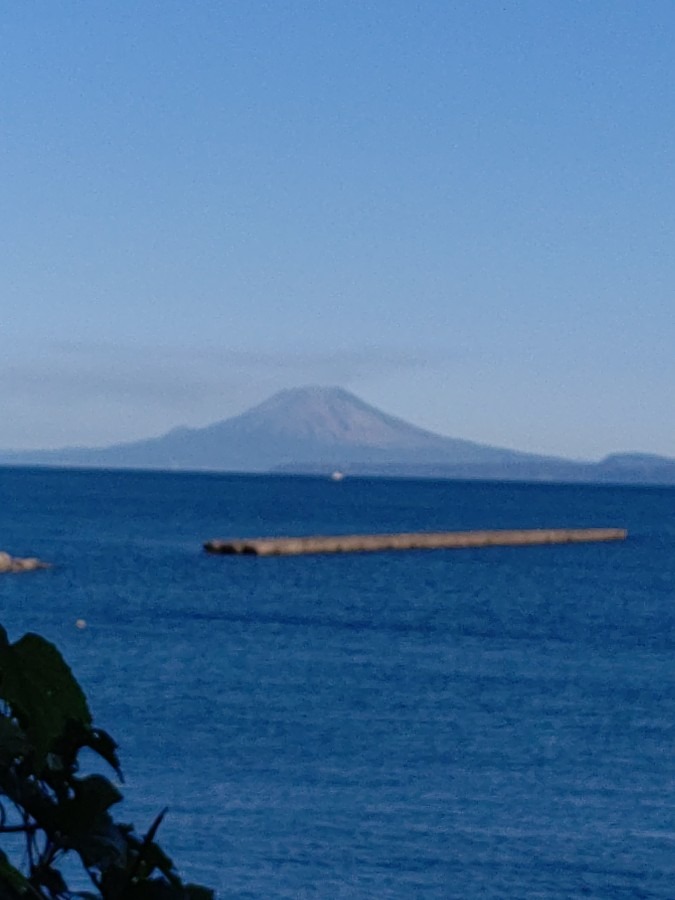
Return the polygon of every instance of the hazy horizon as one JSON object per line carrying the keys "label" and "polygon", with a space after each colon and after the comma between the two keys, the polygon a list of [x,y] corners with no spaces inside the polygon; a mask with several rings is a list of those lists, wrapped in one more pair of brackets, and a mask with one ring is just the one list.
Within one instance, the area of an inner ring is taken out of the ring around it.
{"label": "hazy horizon", "polygon": [[[268,401],[286,393],[292,393],[296,391],[346,391],[348,395],[373,407],[374,411],[389,417],[399,418],[404,425],[411,425],[426,431],[433,435],[452,438],[463,437],[456,435],[445,435],[441,432],[425,429],[416,422],[396,416],[387,410],[377,407],[350,391],[338,385],[311,385],[293,386],[282,390],[265,398],[261,402],[245,408],[224,419],[208,422],[201,426],[185,426],[182,422],[161,433],[141,435],[138,440],[152,439],[180,431],[186,428],[198,430],[213,425],[219,424],[232,418],[236,418],[242,414],[254,411],[260,406],[265,406]],[[33,451],[104,449],[128,443],[135,443],[133,441],[114,442],[104,445],[67,445],[51,448],[40,447],[24,449],[10,448],[0,448],[0,452],[29,453]],[[551,456],[572,462],[598,462],[615,454],[631,454],[635,453],[642,455],[643,451],[627,448],[617,448],[597,459],[574,457],[569,457],[559,454],[551,454]],[[500,449],[522,451],[524,448],[514,447],[503,447]],[[661,454],[664,458],[675,459],[666,455]],[[497,446],[487,444],[484,446]]]}
{"label": "hazy horizon", "polygon": [[673,139],[670,87],[674,80],[675,7],[666,1],[599,0],[595,4],[424,0],[375,0],[366,4],[199,0],[188,7],[173,0],[143,0],[129,9],[107,1],[91,6],[42,0],[3,9],[2,85],[4,201],[0,215],[5,296],[0,333],[0,449],[17,450],[106,445],[160,435],[177,426],[200,427],[242,412],[284,387],[337,383],[387,413],[439,434],[528,452],[591,460],[623,451],[675,456],[666,385],[675,383]]}

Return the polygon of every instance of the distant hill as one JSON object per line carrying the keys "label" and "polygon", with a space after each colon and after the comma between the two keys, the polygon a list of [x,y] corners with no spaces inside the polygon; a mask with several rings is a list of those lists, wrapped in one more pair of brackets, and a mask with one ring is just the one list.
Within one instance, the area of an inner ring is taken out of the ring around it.
{"label": "distant hill", "polygon": [[384,413],[341,388],[306,387],[282,391],[261,404],[237,416],[202,428],[177,428],[160,437],[101,448],[68,448],[56,451],[0,453],[0,463],[115,468],[140,468],[261,472],[270,471],[325,474],[337,468],[349,474],[566,481],[605,481],[663,483],[675,483],[675,460],[640,454],[614,455],[599,463],[577,463],[558,458],[525,453],[435,434]]}

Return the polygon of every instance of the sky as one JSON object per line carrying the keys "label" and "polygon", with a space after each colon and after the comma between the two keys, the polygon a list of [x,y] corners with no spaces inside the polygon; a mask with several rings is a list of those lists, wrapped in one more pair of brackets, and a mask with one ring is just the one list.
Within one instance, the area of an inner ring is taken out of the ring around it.
{"label": "sky", "polygon": [[105,444],[156,435],[179,425],[200,426],[237,414],[280,389],[307,384],[340,385],[386,411],[443,434],[529,451],[592,459],[620,450],[675,454],[675,4],[667,0],[192,0],[25,0],[0,9],[0,448],[15,449]]}

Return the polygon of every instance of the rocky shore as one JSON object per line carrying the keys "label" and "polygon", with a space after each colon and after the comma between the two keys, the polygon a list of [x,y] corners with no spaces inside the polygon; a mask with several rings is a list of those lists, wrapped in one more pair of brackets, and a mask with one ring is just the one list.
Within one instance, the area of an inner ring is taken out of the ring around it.
{"label": "rocky shore", "polygon": [[0,574],[5,573],[15,573],[35,570],[40,569],[49,568],[49,564],[42,561],[36,558],[24,558],[12,557],[8,552],[0,551]]}

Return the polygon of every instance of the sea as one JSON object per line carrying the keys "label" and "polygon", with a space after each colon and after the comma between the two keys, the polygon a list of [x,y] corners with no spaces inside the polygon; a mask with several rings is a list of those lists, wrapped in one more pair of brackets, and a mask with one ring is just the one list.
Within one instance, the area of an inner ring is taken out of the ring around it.
{"label": "sea", "polygon": [[[0,472],[0,550],[51,561],[53,569],[0,578],[0,620],[13,640],[32,630],[56,642],[85,689],[96,720],[120,743],[125,800],[119,816],[144,832],[162,808],[169,807],[158,836],[185,878],[214,887],[219,898],[661,898],[675,898],[675,488],[402,480],[183,473],[3,468]],[[395,552],[274,558],[211,556],[202,551],[204,540],[230,537],[563,526],[622,526],[630,530],[626,542],[542,547]]]}

